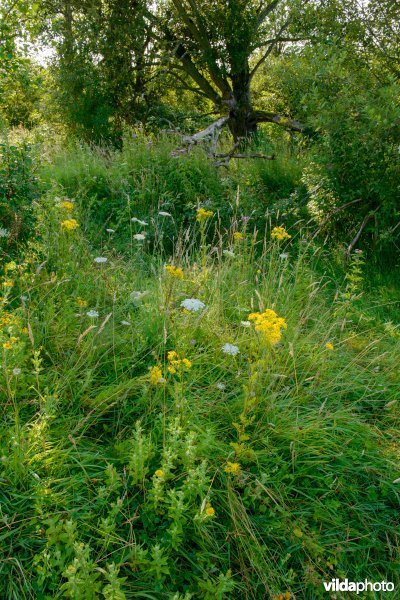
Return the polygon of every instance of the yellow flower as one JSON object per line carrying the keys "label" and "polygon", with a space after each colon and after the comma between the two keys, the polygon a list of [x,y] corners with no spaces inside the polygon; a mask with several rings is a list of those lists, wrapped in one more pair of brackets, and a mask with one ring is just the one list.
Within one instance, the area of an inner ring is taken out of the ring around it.
{"label": "yellow flower", "polygon": [[203,208],[199,208],[198,210],[197,208],[196,220],[201,223],[205,221],[209,218],[213,216],[214,212],[210,210],[206,210]]}
{"label": "yellow flower", "polygon": [[175,367],[171,366],[169,366],[168,369],[167,369],[170,374],[176,374],[176,372],[177,372]]}
{"label": "yellow flower", "polygon": [[245,237],[245,235],[243,233],[239,232],[234,232],[233,237],[234,241],[239,241],[244,239]]}
{"label": "yellow flower", "polygon": [[303,533],[299,528],[295,528],[293,531],[294,535],[299,538],[303,537]]}
{"label": "yellow flower", "polygon": [[287,325],[285,319],[281,317],[278,317],[277,313],[271,309],[267,309],[262,313],[257,312],[249,314],[248,319],[250,321],[254,321],[255,325],[255,330],[261,333],[269,344],[274,345],[280,341],[282,336],[282,329],[287,329]]}
{"label": "yellow flower", "polygon": [[225,470],[226,473],[234,475],[238,475],[241,471],[241,466],[240,464],[236,462],[232,463],[233,462],[227,462],[227,464],[224,470]]}
{"label": "yellow flower", "polygon": [[6,272],[15,270],[17,267],[17,263],[16,265],[15,261],[11,261],[5,265],[5,270]]}
{"label": "yellow flower", "polygon": [[14,282],[10,280],[4,280],[3,285],[6,288],[10,288],[14,286]]}
{"label": "yellow flower", "polygon": [[8,350],[12,348],[12,342],[9,340],[3,343],[3,348],[6,350]]}
{"label": "yellow flower", "polygon": [[211,517],[215,515],[215,509],[208,503],[205,511],[207,516]]}
{"label": "yellow flower", "polygon": [[289,240],[292,236],[288,234],[284,227],[280,226],[282,227],[274,227],[271,233],[271,238],[280,241]]}
{"label": "yellow flower", "polygon": [[159,478],[163,478],[165,473],[164,472],[162,469],[157,469],[154,474],[155,476]]}
{"label": "yellow flower", "polygon": [[163,377],[162,371],[160,367],[158,366],[153,366],[150,370],[150,371],[149,375],[151,384],[154,385],[161,384],[165,382],[165,380]]}
{"label": "yellow flower", "polygon": [[334,350],[334,346],[331,342],[327,342],[325,346],[326,349],[330,351],[333,351]]}
{"label": "yellow flower", "polygon": [[77,297],[76,302],[80,307],[84,308],[88,306],[88,302],[80,297]]}
{"label": "yellow flower", "polygon": [[74,204],[70,201],[62,201],[59,206],[64,209],[70,211],[72,211],[74,207]]}
{"label": "yellow flower", "polygon": [[69,231],[74,230],[79,227],[79,226],[78,222],[74,219],[65,219],[61,224],[62,229],[68,230]]}
{"label": "yellow flower", "polygon": [[192,362],[186,358],[182,359],[182,364],[188,368],[189,370],[192,366]]}
{"label": "yellow flower", "polygon": [[183,272],[182,268],[173,266],[174,265],[167,265],[166,264],[165,269],[171,276],[176,278],[183,279]]}
{"label": "yellow flower", "polygon": [[167,357],[168,361],[172,361],[178,359],[178,353],[175,351],[170,351],[167,353]]}
{"label": "yellow flower", "polygon": [[170,363],[168,367],[168,372],[172,374],[176,374],[178,370],[185,366],[189,370],[192,366],[191,361],[186,358],[180,359],[179,354],[175,351],[168,351],[167,356],[168,362]]}

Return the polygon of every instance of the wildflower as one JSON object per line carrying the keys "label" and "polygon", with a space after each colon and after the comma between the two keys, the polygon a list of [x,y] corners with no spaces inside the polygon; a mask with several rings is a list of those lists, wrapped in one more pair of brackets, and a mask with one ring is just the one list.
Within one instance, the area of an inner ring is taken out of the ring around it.
{"label": "wildflower", "polygon": [[3,348],[6,350],[8,350],[12,348],[12,342],[9,340],[7,340],[7,341],[3,343]]}
{"label": "wildflower", "polygon": [[14,282],[10,280],[4,280],[3,282],[3,286],[6,288],[10,288],[14,286]]}
{"label": "wildflower", "polygon": [[68,211],[72,211],[74,207],[74,206],[73,202],[66,200],[64,201],[63,201],[58,205],[62,208]]}
{"label": "wildflower", "polygon": [[135,222],[143,226],[147,226],[148,224],[148,223],[139,219],[135,217],[131,218],[131,221],[134,222]]}
{"label": "wildflower", "polygon": [[226,386],[224,383],[220,382],[219,382],[215,384],[215,387],[221,391],[225,390]]}
{"label": "wildflower", "polygon": [[167,265],[166,264],[165,269],[171,276],[179,279],[183,279],[183,271],[181,267],[176,267],[172,265]]}
{"label": "wildflower", "polygon": [[278,241],[282,241],[290,239],[292,236],[288,234],[285,228],[281,226],[282,227],[275,227],[272,229],[271,236],[272,239],[276,239]]}
{"label": "wildflower", "polygon": [[7,272],[16,270],[17,266],[18,265],[14,262],[16,261],[11,261],[5,265],[5,271]]}
{"label": "wildflower", "polygon": [[331,342],[327,342],[325,346],[326,349],[330,351],[333,351],[334,350],[334,346]]}
{"label": "wildflower", "polygon": [[99,317],[99,313],[95,310],[89,310],[86,314],[87,316],[91,318],[95,318]]}
{"label": "wildflower", "polygon": [[4,228],[0,228],[0,238],[6,238],[10,236],[10,231],[8,229]]}
{"label": "wildflower", "polygon": [[233,463],[228,461],[224,470],[225,470],[226,473],[234,475],[238,475],[241,471],[241,466],[239,463],[235,462]]}
{"label": "wildflower", "polygon": [[255,330],[261,333],[270,345],[276,345],[281,340],[282,334],[282,329],[286,329],[287,325],[285,319],[278,316],[276,312],[271,309],[267,309],[262,313],[257,312],[249,314],[248,319],[250,321],[254,321],[255,325]]}
{"label": "wildflower", "polygon": [[79,226],[78,222],[74,219],[65,219],[61,224],[61,228],[65,230],[70,231],[77,229]]}
{"label": "wildflower", "polygon": [[215,515],[215,509],[212,507],[210,503],[207,503],[207,505],[205,511],[207,516],[211,517]]}
{"label": "wildflower", "polygon": [[115,233],[115,230],[110,228],[108,228],[107,227],[106,232],[112,234],[110,233]]}
{"label": "wildflower", "polygon": [[150,370],[149,374],[151,385],[155,385],[166,382],[165,381],[163,377],[161,368],[158,366],[154,366],[150,368]]}
{"label": "wildflower", "polygon": [[171,374],[175,374],[183,368],[190,369],[192,365],[191,361],[186,358],[181,359],[176,351],[169,351],[167,354],[167,359],[169,363],[168,368],[168,372]]}
{"label": "wildflower", "polygon": [[161,469],[157,469],[154,474],[155,476],[159,478],[163,478],[165,474],[163,470]]}
{"label": "wildflower", "polygon": [[246,328],[249,328],[251,325],[250,321],[246,320],[242,321],[241,320],[241,325]]}
{"label": "wildflower", "polygon": [[240,353],[240,352],[239,348],[235,345],[228,343],[226,343],[222,348],[222,352],[223,352],[226,354],[233,356],[235,356]]}
{"label": "wildflower", "polygon": [[169,213],[164,211],[159,211],[158,215],[159,214],[161,216],[167,217],[171,217],[173,216]]}
{"label": "wildflower", "polygon": [[283,260],[287,259],[289,255],[287,254],[289,253],[281,253],[280,255],[279,253],[279,257],[282,261]]}
{"label": "wildflower", "polygon": [[186,358],[184,358],[182,359],[182,363],[186,368],[190,369],[192,366],[192,362]]}
{"label": "wildflower", "polygon": [[16,367],[17,368],[12,369],[14,370],[12,371],[14,376],[19,376],[21,373],[21,369]]}
{"label": "wildflower", "polygon": [[128,326],[132,324],[128,321],[124,320],[122,322],[121,320],[121,325]]}
{"label": "wildflower", "polygon": [[94,262],[98,264],[103,264],[107,262],[108,260],[108,258],[106,257],[96,257],[95,259],[94,257]]}
{"label": "wildflower", "polygon": [[206,210],[203,208],[199,208],[198,210],[197,208],[196,220],[201,223],[205,221],[209,218],[213,216],[214,212],[210,210]]}
{"label": "wildflower", "polygon": [[133,239],[138,240],[136,241],[141,241],[145,240],[146,236],[144,233],[139,233],[134,235],[133,234]]}
{"label": "wildflower", "polygon": [[225,249],[224,251],[223,249],[223,253],[226,257],[227,256],[231,258],[235,257],[235,253],[233,251]]}
{"label": "wildflower", "polygon": [[235,232],[234,231],[233,236],[234,241],[239,241],[244,239],[245,237],[243,233],[239,232]]}
{"label": "wildflower", "polygon": [[80,297],[77,297],[76,302],[78,305],[79,306],[83,308],[87,307],[88,303],[88,302]]}
{"label": "wildflower", "polygon": [[197,299],[191,298],[190,299],[186,299],[181,302],[180,306],[188,311],[196,312],[200,311],[204,309],[206,305],[201,301]]}
{"label": "wildflower", "polygon": [[299,528],[295,528],[293,531],[294,535],[299,538],[303,537],[303,533]]}

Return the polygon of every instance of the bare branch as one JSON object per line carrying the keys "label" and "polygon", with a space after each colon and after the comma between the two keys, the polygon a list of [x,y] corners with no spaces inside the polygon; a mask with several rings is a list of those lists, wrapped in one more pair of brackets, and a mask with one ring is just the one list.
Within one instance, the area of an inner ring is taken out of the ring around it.
{"label": "bare branch", "polygon": [[285,117],[275,113],[259,110],[255,110],[255,117],[258,122],[269,122],[274,123],[291,130],[299,132],[304,132],[305,126],[301,123],[288,117]]}

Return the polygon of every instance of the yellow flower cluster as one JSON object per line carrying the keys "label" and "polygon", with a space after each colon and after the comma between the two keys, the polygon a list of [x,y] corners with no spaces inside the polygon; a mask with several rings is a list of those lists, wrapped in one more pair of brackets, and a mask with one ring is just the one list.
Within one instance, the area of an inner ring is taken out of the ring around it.
{"label": "yellow flower cluster", "polygon": [[234,241],[239,241],[244,239],[245,237],[245,235],[243,233],[239,232],[235,232],[234,231],[233,236]]}
{"label": "yellow flower cluster", "polygon": [[196,220],[201,223],[202,222],[206,221],[208,218],[212,217],[214,213],[210,210],[206,210],[203,208],[199,208],[198,210],[197,208]]}
{"label": "yellow flower cluster", "polygon": [[275,596],[274,595],[274,600],[289,600],[292,598],[292,594],[288,591],[287,592],[279,594]]}
{"label": "yellow flower cluster", "polygon": [[176,374],[179,370],[186,369],[191,369],[192,365],[191,361],[186,358],[180,359],[178,353],[175,351],[169,351],[167,355],[168,362],[169,364],[168,368],[168,372],[172,374]]}
{"label": "yellow flower cluster", "polygon": [[165,269],[171,276],[179,279],[183,279],[183,272],[182,268],[171,265],[167,265],[166,264]]}
{"label": "yellow flower cluster", "polygon": [[334,346],[331,342],[327,342],[325,346],[326,349],[330,351],[333,351],[334,350]]}
{"label": "yellow flower cluster", "polygon": [[6,288],[12,288],[14,286],[14,282],[10,280],[4,280],[3,282],[3,286]]}
{"label": "yellow flower cluster", "polygon": [[211,505],[210,503],[207,503],[205,511],[207,516],[212,517],[215,515],[215,510]]}
{"label": "yellow flower cluster", "polygon": [[11,336],[7,341],[3,343],[3,348],[6,350],[8,350],[12,348],[13,344],[15,344],[18,340],[19,339],[14,336]]}
{"label": "yellow flower cluster", "polygon": [[276,312],[271,309],[267,309],[262,313],[257,312],[249,314],[248,319],[250,321],[254,321],[256,331],[260,332],[271,345],[275,345],[281,340],[282,334],[282,329],[287,329],[287,324],[284,318],[278,316]]}
{"label": "yellow flower cluster", "polygon": [[9,263],[5,264],[5,272],[13,271],[17,269],[17,263],[16,265],[15,261],[10,261]]}
{"label": "yellow flower cluster", "polygon": [[153,385],[163,384],[166,381],[163,377],[162,371],[160,367],[156,365],[151,368],[149,374],[150,379],[150,383]]}
{"label": "yellow flower cluster", "polygon": [[70,231],[77,229],[79,226],[78,222],[74,219],[65,219],[61,224],[61,228],[65,230]]}
{"label": "yellow flower cluster", "polygon": [[163,478],[165,474],[163,470],[161,469],[157,469],[154,474],[157,478]]}
{"label": "yellow flower cluster", "polygon": [[81,307],[82,308],[84,308],[88,306],[88,302],[80,297],[77,297],[76,300],[77,305]]}
{"label": "yellow flower cluster", "polygon": [[65,210],[70,211],[72,211],[74,208],[74,206],[73,202],[69,201],[62,201],[59,206]]}
{"label": "yellow flower cluster", "polygon": [[226,473],[234,475],[236,475],[240,474],[241,470],[241,466],[239,463],[235,462],[227,462],[225,469],[224,469]]}
{"label": "yellow flower cluster", "polygon": [[272,230],[271,234],[271,238],[280,241],[289,240],[292,236],[288,233],[284,227],[280,226],[281,227],[274,227]]}

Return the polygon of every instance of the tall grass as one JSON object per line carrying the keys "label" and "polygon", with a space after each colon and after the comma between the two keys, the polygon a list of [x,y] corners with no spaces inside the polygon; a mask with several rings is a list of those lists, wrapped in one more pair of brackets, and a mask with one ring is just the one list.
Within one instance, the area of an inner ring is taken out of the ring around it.
{"label": "tall grass", "polygon": [[[87,149],[48,168],[47,178],[77,200],[71,210],[52,189],[36,207],[37,229],[23,262],[6,265],[2,283],[1,343],[3,347],[0,499],[1,598],[207,598],[322,598],[322,582],[334,577],[400,583],[398,575],[398,426],[399,374],[396,368],[400,344],[399,328],[369,295],[361,296],[366,287],[363,260],[356,253],[344,278],[338,280],[326,266],[330,253],[303,236],[303,244],[271,239],[270,230],[256,232],[239,204],[232,203],[230,226],[220,228],[218,214],[196,222],[196,203],[209,207],[208,193],[220,194],[223,184],[199,155],[187,165],[157,158],[140,142],[136,149],[117,158],[106,153],[100,158]],[[98,210],[114,210],[116,198],[137,200],[131,214],[146,219],[147,227],[125,220],[126,251],[116,250],[110,224],[102,215],[95,228],[88,220],[98,200]],[[271,308],[288,324],[277,344],[268,344],[247,316]],[[154,207],[172,210],[173,190],[182,184],[189,230],[174,224],[174,217],[156,218]],[[197,312],[182,309],[184,299],[199,299],[205,306]],[[170,256],[148,240],[162,240],[165,234],[171,237]],[[60,224],[73,217],[81,227],[69,230]],[[192,365],[171,362],[172,350]],[[133,237],[143,229],[147,232],[144,241]],[[166,264],[183,269],[170,273]]]}

